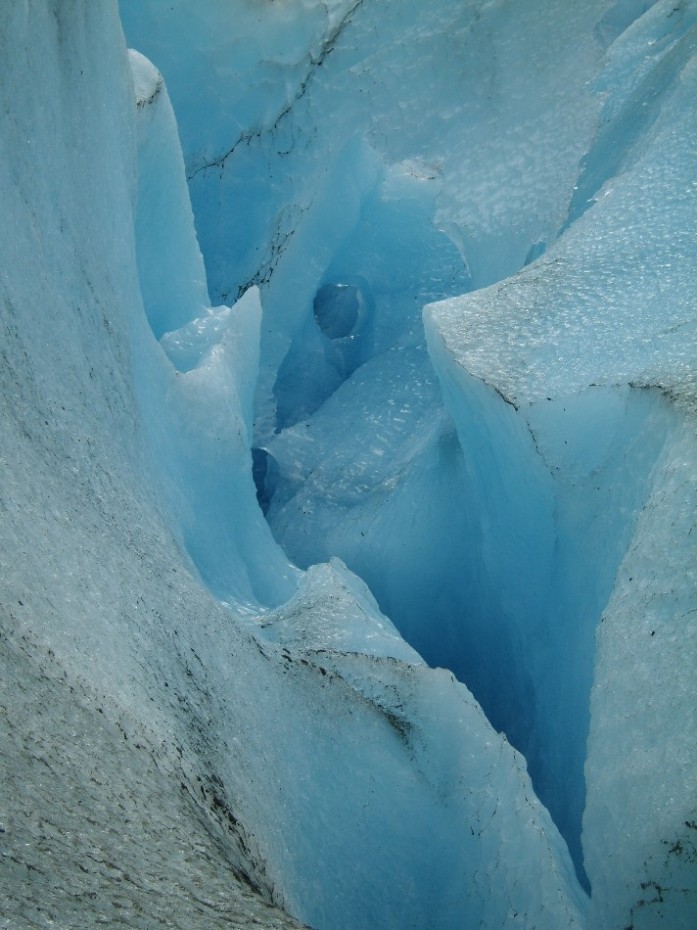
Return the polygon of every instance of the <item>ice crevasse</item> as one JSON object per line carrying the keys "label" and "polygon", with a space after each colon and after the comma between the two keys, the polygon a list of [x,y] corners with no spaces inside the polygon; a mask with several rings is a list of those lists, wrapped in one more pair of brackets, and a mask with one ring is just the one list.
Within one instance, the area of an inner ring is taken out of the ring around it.
{"label": "ice crevasse", "polygon": [[202,2],[21,0],[6,6],[0,25],[0,383],[0,854],[0,917],[11,928],[111,926],[382,928],[692,928],[697,915],[697,600],[694,538],[697,467],[695,432],[697,3],[638,0],[419,3],[414,0],[209,0]]}

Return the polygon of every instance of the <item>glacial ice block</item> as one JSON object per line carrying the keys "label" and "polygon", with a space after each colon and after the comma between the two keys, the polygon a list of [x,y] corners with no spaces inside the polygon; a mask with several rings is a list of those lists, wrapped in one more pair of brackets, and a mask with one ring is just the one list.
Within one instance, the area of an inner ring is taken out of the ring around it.
{"label": "glacial ice block", "polygon": [[[163,411],[168,419],[171,431],[157,451],[164,474],[171,474],[175,489],[173,493],[187,549],[208,587],[224,600],[277,606],[293,592],[298,573],[275,542],[258,506],[252,475],[251,443],[254,389],[258,370],[259,333],[262,311],[257,288],[252,288],[231,308],[221,309],[166,335],[161,342],[175,360],[188,360],[185,372],[168,368]],[[198,355],[194,368],[187,365]]]}
{"label": "glacial ice block", "polygon": [[[214,296],[235,289],[271,258],[276,234],[284,231],[288,212],[315,199],[311,195],[350,139],[359,137],[373,146],[387,165],[411,161],[423,178],[443,180],[437,225],[452,232],[475,273],[478,287],[520,266],[533,243],[550,240],[563,219],[579,160],[592,138],[599,105],[588,84],[604,51],[592,31],[608,5],[602,0],[573,5],[546,0],[542,12],[527,5],[512,7],[448,0],[426,6],[418,0],[383,0],[379,6],[347,0],[324,3],[308,0],[250,6],[242,0],[201,4],[187,1],[163,10],[158,0],[120,0],[127,40],[156,62],[166,78],[180,125],[195,211]],[[218,238],[221,230],[235,251],[226,255]],[[272,191],[263,179],[272,178]]]}
{"label": "glacial ice block", "polygon": [[[557,834],[529,792],[520,764],[465,695],[456,703],[438,693],[456,687],[447,673],[430,672],[399,639],[358,582],[336,566],[310,574],[303,595],[274,617],[314,631],[296,652],[255,635],[245,585],[246,563],[219,553],[238,596],[226,609],[205,588],[183,545],[187,505],[199,505],[202,544],[244,531],[271,573],[279,555],[269,535],[254,538],[250,468],[247,489],[235,482],[248,462],[249,403],[261,309],[254,289],[232,311],[233,324],[203,334],[205,349],[188,371],[176,371],[153,336],[140,300],[134,222],[134,116],[126,54],[112,8],[88,3],[70,10],[57,2],[51,10],[33,6],[31,24],[16,11],[1,32],[45,69],[17,111],[11,139],[17,151],[29,128],[49,154],[50,184],[37,160],[0,161],[17,229],[31,228],[30,217],[43,216],[34,237],[1,236],[4,348],[0,397],[3,411],[2,548],[3,662],[22,671],[22,700],[3,687],[2,746],[16,746],[9,783],[23,788],[12,797],[2,839],[21,869],[0,875],[12,918],[47,908],[52,919],[91,922],[113,909],[158,921],[167,905],[157,888],[166,887],[180,907],[167,919],[176,924],[292,926],[291,921],[260,903],[260,894],[336,927],[421,926],[442,906],[442,926],[460,927],[462,913],[480,914],[493,925],[514,921],[503,896],[488,897],[504,836],[494,825],[500,816],[532,851],[528,862],[541,869],[541,880],[524,881],[517,856],[505,857],[514,901],[552,928],[569,919],[573,926],[583,904]],[[478,769],[472,771],[477,799],[464,810],[457,757],[450,768],[451,738],[436,730],[444,760],[412,759],[399,715],[433,699],[437,708],[422,724],[428,742],[442,711],[466,716],[475,766],[500,766],[503,814]],[[359,665],[340,674],[300,652],[319,643],[318,602],[322,602],[345,650],[383,642],[382,654],[333,653]],[[56,87],[69,102],[61,120],[46,126],[41,116]],[[428,677],[400,710],[401,679],[412,666]],[[23,57],[8,55],[11,92],[26,79]],[[384,686],[370,663],[383,660],[400,668]],[[119,816],[147,808],[149,825],[142,832]],[[26,873],[51,874],[38,904]],[[77,172],[71,133],[79,125],[86,148]],[[77,61],[93,79],[72,85],[66,76]],[[227,878],[234,904],[200,895],[219,891]],[[229,515],[217,492],[225,486],[235,506]],[[484,899],[461,877],[463,859]],[[89,106],[97,89],[114,108]],[[163,857],[142,861],[140,842]],[[58,43],[57,19],[73,44]],[[487,834],[480,844],[469,828],[477,825]],[[66,742],[74,750],[77,769],[65,755]],[[192,913],[189,889],[204,912]],[[17,727],[30,718],[30,734]],[[49,293],[53,313],[43,313]]]}
{"label": "glacial ice block", "polygon": [[455,298],[426,313],[433,334],[437,329],[449,352],[471,375],[489,383],[509,401],[519,406],[558,396],[574,394],[591,385],[629,384],[659,388],[678,395],[694,391],[694,347],[697,341],[697,324],[694,317],[697,208],[694,183],[695,65],[684,52],[684,38],[664,56],[678,59],[665,76],[659,112],[640,140],[626,139],[625,159],[594,194],[595,204],[577,220],[545,255],[515,275],[464,298]]}
{"label": "glacial ice block", "polygon": [[[263,445],[289,418],[276,419],[276,380],[285,362],[298,369],[301,345],[318,288],[347,274],[363,275],[384,309],[414,266],[425,271],[416,288],[409,284],[411,305],[396,300],[383,336],[395,336],[400,313],[418,322],[419,303],[488,283],[517,270],[532,250],[552,241],[565,218],[580,162],[594,134],[600,103],[590,84],[603,55],[592,29],[606,7],[605,0],[574,4],[545,0],[542,15],[536,7],[454,0],[425,5],[419,0],[321,3],[296,1],[250,5],[244,0],[201,4],[186,2],[164,10],[158,0],[121,0],[127,40],[150,56],[164,73],[181,126],[191,196],[214,303],[234,301],[251,283],[262,286],[267,325],[262,332],[262,358],[257,405],[257,439]],[[375,190],[383,184],[389,189],[382,204],[376,204]],[[441,264],[422,259],[440,248]],[[416,188],[428,210],[414,208]]]}
{"label": "glacial ice block", "polygon": [[[249,445],[260,326],[286,328],[267,342],[267,391],[335,258],[359,255],[360,225],[389,211],[364,212],[392,165],[414,166],[412,186],[439,182],[441,217],[472,262],[474,283],[490,281],[540,253],[568,218],[565,236],[524,272],[428,321],[431,353],[447,397],[449,416],[436,407],[434,381],[408,327],[391,329],[410,338],[355,371],[311,426],[321,438],[316,501],[341,476],[349,450],[325,415],[370,399],[408,401],[398,382],[405,366],[424,380],[425,404],[378,419],[361,489],[338,483],[337,494],[359,504],[336,534],[357,547],[365,514],[376,515],[371,542],[407,526],[409,498],[421,488],[420,516],[430,544],[439,538],[449,502],[438,481],[482,490],[465,523],[478,554],[473,619],[509,649],[499,678],[537,711],[529,764],[567,836],[578,838],[595,620],[606,605],[598,640],[588,757],[584,857],[594,888],[590,926],[688,926],[694,910],[694,551],[695,475],[693,365],[694,254],[690,245],[694,79],[690,26],[695,3],[659,3],[626,36],[642,69],[660,58],[655,97],[625,85],[605,112],[617,133],[600,137],[596,165],[623,136],[627,113],[650,112],[599,187],[591,158],[577,212],[564,213],[601,104],[587,78],[602,55],[589,27],[601,16],[604,37],[633,5],[547,3],[501,16],[501,4],[289,0],[260,7],[241,2],[166,5],[170,61],[256,76],[249,111],[242,100],[232,135],[206,106],[187,115],[214,140],[195,169],[217,291],[245,292],[231,308],[207,308],[177,145],[154,70],[137,64],[139,112],[114,3],[37,1],[7,5],[0,26],[2,112],[0,273],[0,512],[2,837],[10,865],[0,872],[5,920],[91,925],[109,915],[187,927],[293,926],[270,900],[318,926],[345,929],[587,927],[586,905],[558,830],[532,789],[523,761],[448,671],[429,669],[398,636],[360,581],[336,561],[298,576],[272,541],[255,504]],[[243,10],[244,41],[229,52],[217,19]],[[290,464],[298,449],[305,478],[313,469],[296,428],[277,442]],[[136,231],[136,131],[141,137],[143,222]],[[512,131],[501,141],[487,117],[498,105]],[[159,345],[145,315],[156,306],[168,330]],[[234,260],[212,230],[239,230]],[[618,75],[633,55],[614,44],[608,56]],[[267,319],[249,279],[257,273],[270,298]],[[532,363],[497,367],[524,347],[528,332]],[[407,544],[395,588],[416,559]],[[476,317],[469,348],[460,313]],[[385,484],[394,497],[371,511]],[[261,153],[269,172],[253,187]],[[455,70],[451,51],[473,53]],[[462,173],[463,156],[474,148],[472,171]],[[392,217],[423,216],[410,206]]]}
{"label": "glacial ice block", "polygon": [[[583,812],[583,859],[593,891],[590,926],[689,926],[694,919],[697,884],[688,864],[694,797],[695,684],[693,543],[695,460],[695,369],[697,281],[695,158],[695,7],[658,4],[617,39],[608,57],[604,129],[584,160],[584,200],[573,203],[565,231],[546,253],[511,277],[471,294],[425,308],[428,346],[466,454],[481,462],[469,439],[483,423],[502,473],[495,482],[484,482],[492,501],[485,510],[524,561],[532,551],[529,542],[548,538],[549,583],[535,585],[526,651],[535,667],[535,689],[550,759],[528,755],[535,785],[564,829],[563,808],[571,803],[576,844]],[[556,784],[576,784],[575,799],[561,803],[543,769],[562,765]],[[523,517],[521,501],[535,499],[533,488],[540,487],[548,506]],[[584,814],[584,752],[565,743],[570,732],[578,748],[588,739]],[[640,125],[629,116],[648,111]],[[517,444],[516,463],[505,459]]]}
{"label": "glacial ice block", "polygon": [[[299,926],[240,878],[253,871],[229,834],[211,834],[195,773],[206,775],[201,739],[193,752],[191,724],[203,710],[185,684],[195,627],[204,640],[230,630],[230,615],[202,587],[161,508],[161,474],[151,468],[138,398],[142,372],[156,370],[161,356],[144,315],[135,260],[134,218],[136,163],[133,86],[115,2],[42,0],[3,5],[0,27],[2,133],[0,144],[0,559],[0,822],[1,833],[0,908],[2,922],[14,928],[91,927],[105,921],[136,926],[166,925],[176,930]],[[186,789],[189,773],[196,788]]]}
{"label": "glacial ice block", "polygon": [[654,469],[648,499],[637,519],[634,535],[618,572],[613,592],[599,625],[587,766],[588,798],[583,827],[585,856],[594,891],[588,925],[594,930],[632,924],[636,930],[664,927],[692,930],[697,912],[697,767],[695,763],[695,737],[697,733],[697,555],[694,542],[697,507],[697,444],[693,419],[675,424]]}

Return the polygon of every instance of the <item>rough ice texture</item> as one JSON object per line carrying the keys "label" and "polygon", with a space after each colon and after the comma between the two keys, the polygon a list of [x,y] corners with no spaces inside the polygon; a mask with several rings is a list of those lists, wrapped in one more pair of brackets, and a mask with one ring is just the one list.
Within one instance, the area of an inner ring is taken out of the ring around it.
{"label": "rough ice texture", "polygon": [[697,497],[697,446],[693,421],[677,425],[656,464],[650,497],[637,520],[635,535],[620,568],[615,587],[599,628],[587,772],[589,795],[583,824],[588,867],[595,883],[591,927],[632,925],[638,930],[662,926],[688,929],[694,926],[697,860],[697,774],[695,764],[695,736],[697,732],[697,702],[694,659],[697,652],[697,571],[693,539]]}
{"label": "rough ice texture", "polygon": [[[296,880],[306,895],[308,883],[330,882],[334,901],[327,908],[322,890],[316,887],[317,903],[307,918],[312,926],[326,926],[445,927],[583,926],[586,901],[575,881],[570,860],[547,812],[534,797],[524,763],[502,734],[496,734],[465,687],[449,671],[429,669],[411,650],[396,641],[388,623],[372,613],[361,586],[340,564],[308,571],[298,596],[264,620],[265,634],[285,646],[280,653],[290,677],[298,663],[319,673],[324,700],[334,709],[324,740],[315,739],[310,778],[319,786],[331,781],[331,799],[316,788],[298,796],[297,816],[314,827],[295,851]],[[287,760],[301,774],[307,766],[305,745]],[[318,875],[313,845],[320,842],[327,858]],[[360,720],[360,729],[342,726],[345,713]],[[519,843],[532,854],[523,862],[518,855]],[[401,824],[395,837],[395,819]],[[378,855],[369,848],[375,841]]]}
{"label": "rough ice texture", "polygon": [[[574,394],[592,384],[627,384],[659,387],[684,398],[694,397],[695,303],[697,299],[695,228],[697,222],[694,139],[697,128],[694,100],[697,77],[694,55],[697,12],[693,3],[674,8],[659,2],[643,22],[616,41],[603,72],[595,79],[607,95],[601,128],[581,164],[582,171],[569,212],[569,229],[544,256],[515,275],[469,296],[441,304],[432,314],[448,349],[471,374],[488,382],[514,404],[530,403],[547,397]],[[640,82],[632,70],[626,75],[618,62],[641,55],[644,74]]]}
{"label": "rough ice texture", "polygon": [[[187,784],[175,747],[162,742],[162,731],[156,732],[107,693],[99,693],[65,670],[47,643],[25,633],[12,637],[3,634],[0,652],[0,725],[2,729],[0,800],[2,840],[2,919],[8,927],[25,930],[60,926],[71,930],[101,924],[133,930],[250,927],[290,930],[301,926],[264,900],[241,869],[235,868],[192,801],[192,793],[202,787],[197,778]],[[23,610],[24,602],[14,611],[5,608],[11,621]]]}
{"label": "rough ice texture", "polygon": [[[257,7],[253,23],[246,4],[185,5],[164,16],[156,4],[123,2],[126,34],[156,59],[168,78],[180,120],[193,201],[214,294],[234,296],[252,280],[262,287],[264,308],[255,440],[267,455],[264,493],[274,534],[300,566],[338,555],[368,582],[381,607],[430,663],[452,667],[482,700],[491,719],[527,754],[537,786],[582,866],[580,839],[594,630],[628,537],[627,520],[618,520],[607,550],[592,556],[594,534],[608,529],[609,517],[641,505],[645,488],[639,476],[617,502],[612,480],[604,480],[602,500],[587,473],[584,487],[562,507],[564,548],[555,560],[554,489],[525,429],[511,444],[506,428],[489,443],[475,416],[460,438],[441,404],[432,370],[423,357],[420,305],[504,278],[546,250],[570,218],[581,164],[605,115],[600,79],[606,46],[631,75],[631,62],[610,45],[634,15],[603,3],[518,5],[463,3],[352,3],[331,26],[314,4],[310,19],[297,18],[301,3],[286,4],[283,19],[289,49],[311,23],[318,41],[306,43],[300,70],[274,47],[279,21],[273,6]],[[189,78],[193,57],[181,55],[177,37],[183,17],[195,48],[208,50],[197,62],[197,79],[211,100],[237,96],[244,81],[247,110],[234,109],[241,124],[202,155],[202,135],[189,129],[202,115]],[[373,309],[370,323],[349,348],[319,331],[312,309],[323,287],[334,283],[361,287]],[[266,44],[263,62],[228,53],[221,23],[237,13],[236,35]],[[620,469],[625,432],[611,410],[606,427],[612,468]],[[489,358],[500,355],[492,323]],[[269,91],[268,63],[273,62],[278,79]],[[493,423],[506,418],[493,407]]]}
{"label": "rough ice texture", "polygon": [[195,573],[156,506],[131,373],[141,365],[157,367],[159,351],[146,323],[139,292],[134,247],[135,110],[129,68],[114,4],[11,4],[3,12],[0,36],[3,123],[0,185],[4,213],[0,249],[2,463],[0,577],[0,724],[1,916],[9,928],[111,926],[148,927],[298,926],[261,896],[242,832],[213,801],[223,793],[206,760],[204,694],[187,686],[189,665],[194,663],[191,629],[229,629],[229,616],[196,581]]}

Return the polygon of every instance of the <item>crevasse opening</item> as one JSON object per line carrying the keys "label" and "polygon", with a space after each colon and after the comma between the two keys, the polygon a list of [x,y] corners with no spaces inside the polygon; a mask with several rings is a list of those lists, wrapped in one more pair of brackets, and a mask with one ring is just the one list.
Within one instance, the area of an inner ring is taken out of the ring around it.
{"label": "crevasse opening", "polygon": [[[685,18],[668,30],[673,43],[649,73],[630,72],[644,8],[581,11],[565,25],[552,16],[557,51],[522,69],[517,54],[530,46],[520,16],[445,4],[428,17],[409,7],[401,24],[395,11],[351,6],[318,54],[309,50],[302,79],[276,117],[243,132],[221,161],[199,164],[198,139],[185,133],[190,113],[183,93],[181,116],[197,225],[214,291],[227,295],[245,280],[262,283],[264,314],[253,462],[257,498],[278,543],[301,569],[337,556],[368,584],[380,607],[431,666],[449,668],[471,689],[493,724],[524,754],[537,791],[569,845],[578,875],[588,887],[581,838],[596,631],[649,489],[652,472],[670,429],[670,412],[658,392],[636,390],[610,376],[612,357],[600,361],[597,380],[588,379],[571,392],[551,378],[548,387],[526,391],[525,339],[503,378],[492,333],[501,338],[495,313],[487,335],[487,302],[427,308],[427,339],[421,325],[421,307],[468,292],[488,295],[488,286],[528,288],[565,258],[566,235],[595,203],[603,186],[634,160],[688,54]],[[396,91],[390,80],[402,33],[416,41],[415,68],[435,69],[433,78]],[[435,66],[448,30],[469,41],[457,81]],[[481,351],[472,367],[448,347],[449,325],[466,348],[469,337],[461,322],[473,306]],[[545,157],[524,126],[556,119],[557,149]],[[251,110],[262,108],[268,85],[252,71],[246,105]],[[220,232],[240,226],[252,232],[242,251],[231,251]],[[550,364],[556,335],[542,332],[529,351]],[[473,96],[442,115],[464,86]],[[556,91],[562,71],[577,90]],[[258,181],[260,164],[275,181],[266,187]],[[555,69],[554,87],[544,83],[544,68]],[[375,21],[380,42],[365,38]],[[518,377],[523,387],[511,392],[507,382]],[[423,104],[433,94],[439,106]]]}

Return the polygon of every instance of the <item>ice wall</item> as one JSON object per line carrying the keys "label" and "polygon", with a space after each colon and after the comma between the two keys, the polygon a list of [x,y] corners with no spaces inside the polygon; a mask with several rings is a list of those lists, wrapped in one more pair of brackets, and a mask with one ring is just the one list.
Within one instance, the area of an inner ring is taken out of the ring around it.
{"label": "ice wall", "polygon": [[[532,722],[530,675],[516,639],[500,636],[500,608],[495,586],[486,584],[473,486],[423,348],[421,305],[509,275],[553,239],[566,217],[579,162],[590,145],[601,103],[588,85],[603,56],[592,30],[605,9],[599,2],[569,11],[567,4],[520,5],[504,10],[497,4],[355,4],[326,10],[320,5],[256,8],[252,18],[246,4],[206,4],[163,15],[157,5],[124,3],[121,10],[128,36],[156,60],[168,78],[181,123],[187,169],[201,242],[215,292],[234,295],[251,280],[262,285],[265,311],[256,416],[257,469],[269,522],[289,555],[303,567],[336,554],[370,583],[379,603],[431,664],[448,666],[475,689],[496,726],[529,751]],[[317,322],[317,302],[330,287],[356,287],[368,311],[366,320],[342,341],[327,337]],[[219,98],[227,94],[233,113],[227,143],[221,127],[199,134],[188,128],[200,122],[199,83],[215,124]],[[184,16],[195,52],[181,55],[178,37]],[[577,862],[582,800],[576,799],[573,818]],[[254,69],[246,52],[262,43],[265,51]],[[576,761],[577,781],[581,779],[582,753]]]}
{"label": "ice wall", "polygon": [[160,489],[190,555],[208,588],[224,600],[233,599],[240,603],[276,605],[293,593],[295,572],[274,544],[254,500],[251,469],[252,404],[258,368],[261,307],[257,289],[251,289],[232,307],[210,308],[204,267],[194,229],[176,123],[163,78],[151,63],[136,51],[129,52],[135,90],[138,188],[136,201],[135,238],[138,275],[144,309],[153,334],[159,338],[171,365],[160,352],[154,359],[142,359],[135,370],[147,437],[158,475]]}
{"label": "ice wall", "polygon": [[[691,927],[695,908],[694,839],[694,357],[694,3],[482,4],[340,3],[122,5],[127,26],[170,78],[184,133],[184,159],[162,76],[142,55],[126,53],[113,4],[34,2],[11,5],[1,23],[2,83],[0,281],[2,289],[0,560],[2,918],[18,928],[124,920],[133,926],[294,926],[270,901],[316,927]],[[336,558],[300,574],[273,541],[255,503],[254,463],[259,496],[279,540],[302,566],[339,555],[369,582],[372,592]],[[185,163],[214,296],[241,300],[211,309],[185,184]],[[443,655],[485,706],[447,671],[430,669],[379,608],[383,608],[431,663]],[[557,825],[594,886],[589,912]],[[426,309],[427,347],[420,325],[421,304],[469,291]]]}
{"label": "ice wall", "polygon": [[[136,51],[130,51],[129,55],[135,90],[138,155],[138,188],[136,222],[137,262],[143,302],[150,325],[158,340],[166,333],[177,329],[206,314],[210,304],[203,261],[195,234],[176,122],[162,76],[152,64]],[[167,248],[163,248],[162,240],[152,234],[153,229],[161,229],[167,236]]]}
{"label": "ice wall", "polygon": [[196,751],[194,731],[203,729],[203,696],[186,684],[196,638],[222,641],[230,627],[231,617],[208,595],[180,544],[175,522],[164,517],[155,486],[162,483],[148,447],[136,396],[142,396],[145,371],[156,383],[163,359],[143,313],[135,254],[136,147],[133,85],[115,4],[30,2],[7,5],[0,24],[0,53],[3,62],[0,179],[2,214],[0,233],[1,418],[0,527],[0,814],[1,828],[0,913],[3,923],[18,928],[93,926],[100,922],[172,927],[297,926],[241,877],[254,871],[233,832],[216,835],[207,825],[206,803],[191,802],[207,779],[205,754]]}

